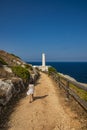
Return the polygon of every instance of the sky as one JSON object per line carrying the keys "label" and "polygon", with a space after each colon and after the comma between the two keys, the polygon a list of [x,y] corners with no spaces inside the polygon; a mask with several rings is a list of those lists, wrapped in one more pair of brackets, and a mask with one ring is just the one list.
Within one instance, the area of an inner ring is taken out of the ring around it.
{"label": "sky", "polygon": [[87,61],[87,0],[0,0],[0,50],[4,50],[10,53],[12,53],[20,57],[25,61],[41,61],[41,57],[42,53],[46,53],[46,60],[49,61]]}

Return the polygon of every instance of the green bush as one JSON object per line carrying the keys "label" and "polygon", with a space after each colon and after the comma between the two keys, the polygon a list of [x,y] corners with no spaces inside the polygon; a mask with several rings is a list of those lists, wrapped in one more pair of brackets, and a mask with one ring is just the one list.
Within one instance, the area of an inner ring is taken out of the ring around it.
{"label": "green bush", "polygon": [[3,65],[7,65],[7,64],[0,56],[0,63]]}
{"label": "green bush", "polygon": [[53,67],[49,67],[48,70],[49,75],[51,72],[57,73],[57,70]]}
{"label": "green bush", "polygon": [[33,70],[33,67],[31,65],[27,64],[25,65],[26,69]]}
{"label": "green bush", "polygon": [[17,75],[19,77],[23,79],[28,80],[30,79],[30,74],[28,70],[27,69],[20,66],[13,66],[12,69],[13,73]]}

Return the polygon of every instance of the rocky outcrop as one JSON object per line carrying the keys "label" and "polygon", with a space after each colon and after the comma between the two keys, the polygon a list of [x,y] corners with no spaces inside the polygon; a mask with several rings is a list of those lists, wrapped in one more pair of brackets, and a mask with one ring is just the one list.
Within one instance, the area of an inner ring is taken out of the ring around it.
{"label": "rocky outcrop", "polygon": [[[20,66],[27,69],[27,70],[30,74],[30,77],[34,77],[32,78],[36,81],[38,78],[40,76],[38,71],[34,68],[33,67],[33,66],[28,64],[23,61],[18,57],[12,54],[10,54],[2,50],[0,50],[0,116],[3,112],[4,114],[4,108],[7,107],[8,107],[9,100],[10,102],[11,100],[12,99],[16,97],[25,90],[26,90],[27,87],[29,83],[29,80],[25,80],[21,78],[17,75],[14,73],[13,72],[12,67],[15,66]],[[3,64],[6,63],[5,65]]]}
{"label": "rocky outcrop", "polygon": [[5,80],[1,79],[0,80],[0,106],[4,106],[9,102],[11,98],[17,96],[17,94],[19,94],[23,89],[24,91],[25,87],[22,79],[21,78],[17,78],[13,77],[12,79],[3,79]]}
{"label": "rocky outcrop", "polygon": [[0,105],[4,105],[3,106],[7,104],[11,98],[12,97],[12,93],[14,85],[13,84],[11,80],[6,80],[4,81],[0,79]]}

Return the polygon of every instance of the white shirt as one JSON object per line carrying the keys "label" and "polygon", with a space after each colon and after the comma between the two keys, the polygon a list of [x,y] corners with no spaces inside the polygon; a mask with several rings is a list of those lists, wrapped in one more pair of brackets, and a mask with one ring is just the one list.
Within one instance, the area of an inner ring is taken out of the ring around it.
{"label": "white shirt", "polygon": [[27,95],[34,94],[34,84],[29,84],[29,90],[27,91]]}

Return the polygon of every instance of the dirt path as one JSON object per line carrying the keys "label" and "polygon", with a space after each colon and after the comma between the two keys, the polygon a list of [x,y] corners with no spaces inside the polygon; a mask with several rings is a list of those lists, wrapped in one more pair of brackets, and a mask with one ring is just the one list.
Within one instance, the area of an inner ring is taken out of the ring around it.
{"label": "dirt path", "polygon": [[53,83],[50,78],[46,75],[42,73],[41,72],[41,77],[38,82],[35,88],[35,101],[33,103],[29,103],[29,97],[27,96],[20,100],[20,101],[15,108],[14,112],[11,114],[10,119],[8,123],[9,127],[10,126],[8,130],[78,130],[76,129],[80,130],[80,122],[79,124],[78,120],[74,120],[71,118],[73,115],[74,114],[70,114],[66,113],[64,108],[58,97],[58,92],[57,92]]}

